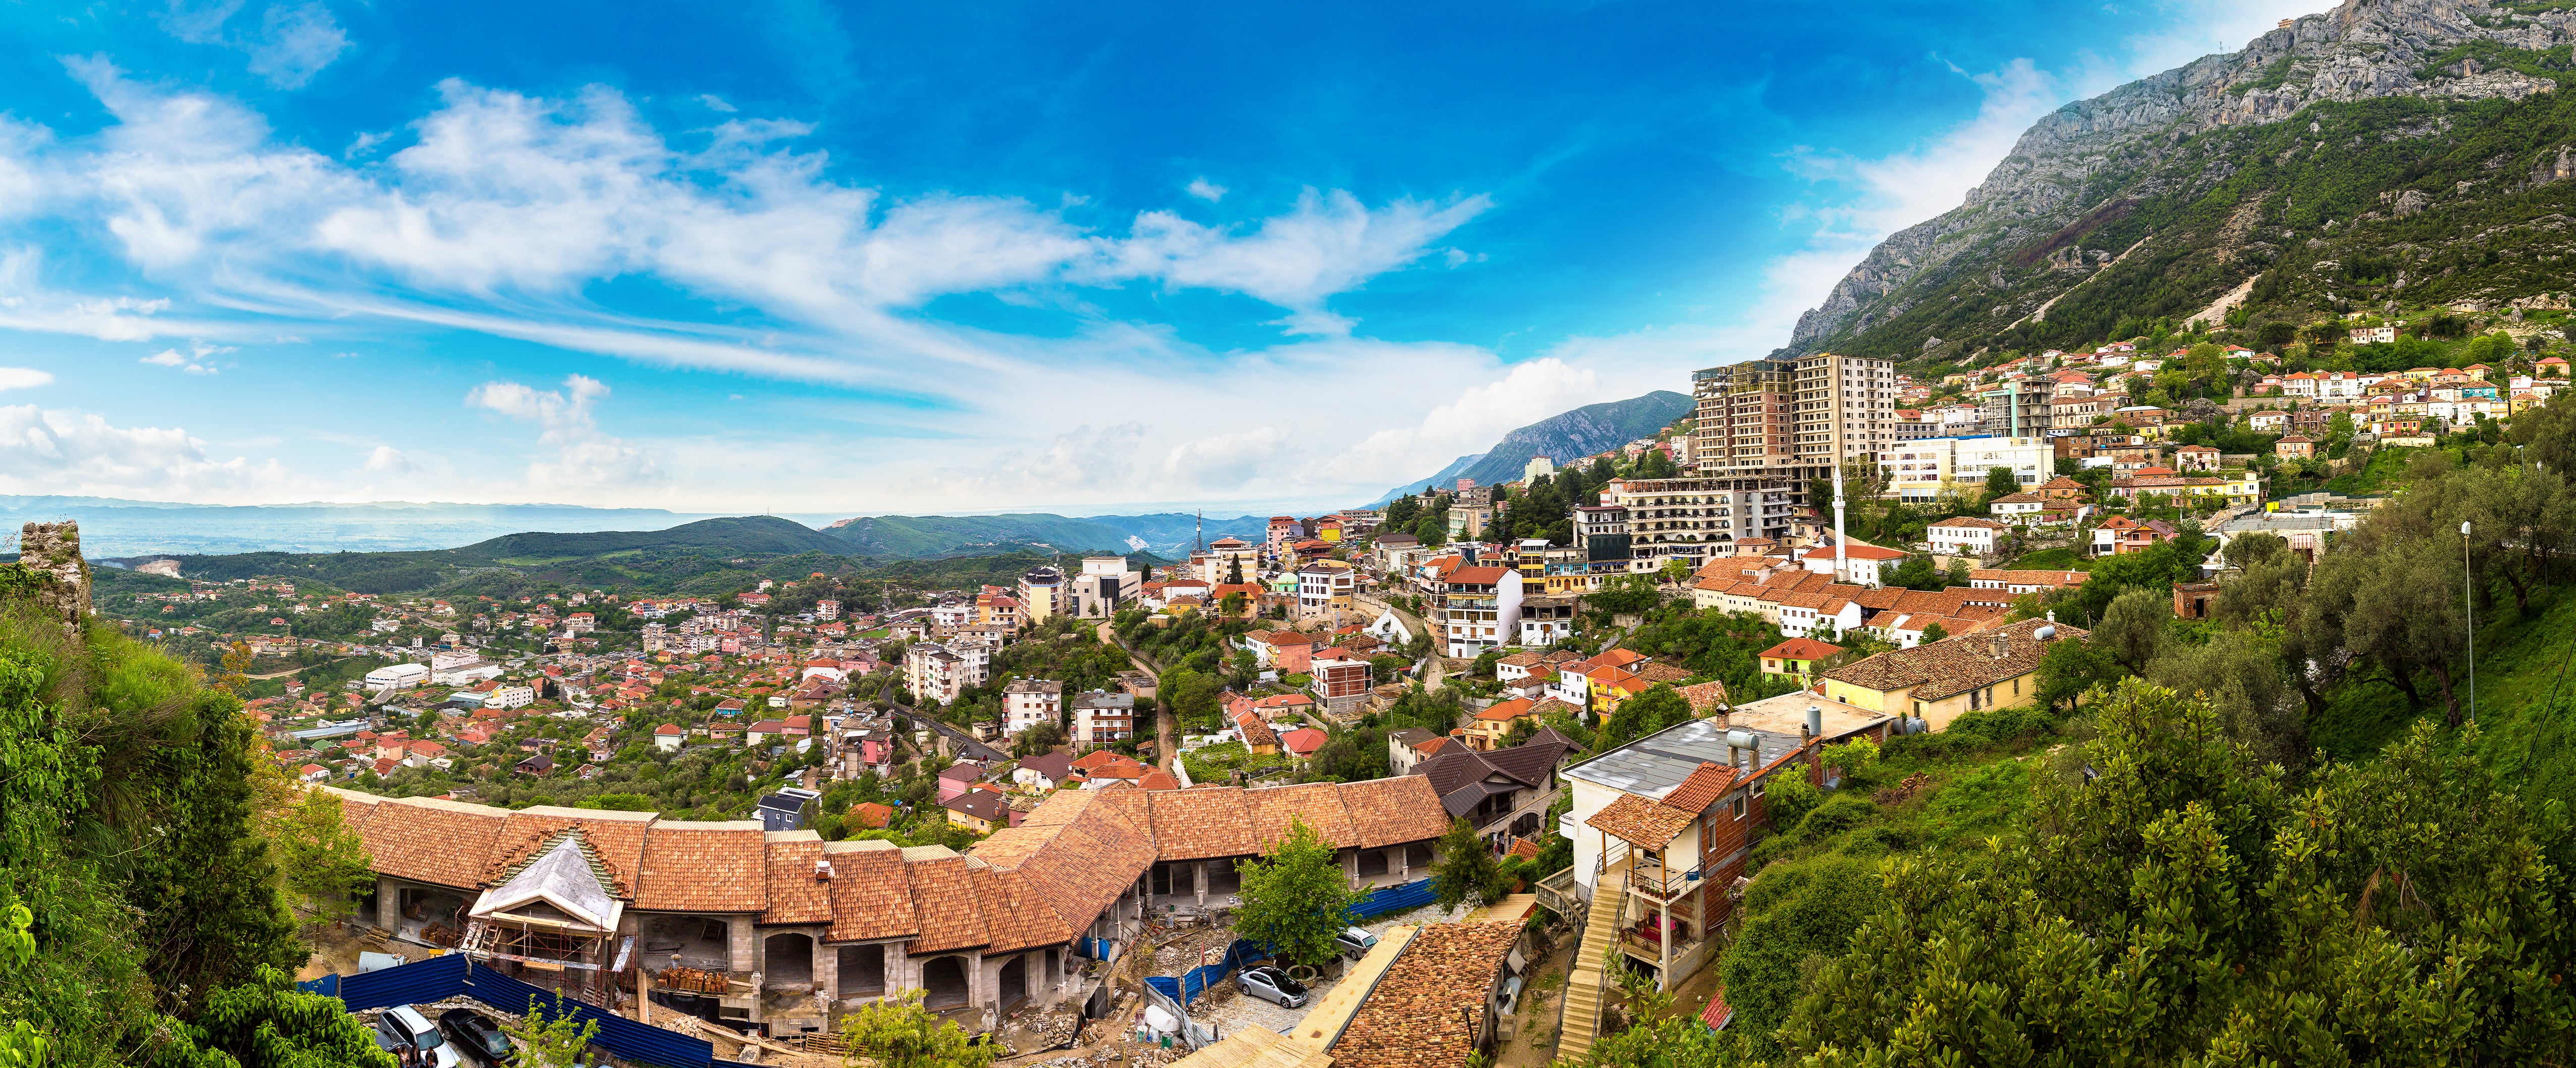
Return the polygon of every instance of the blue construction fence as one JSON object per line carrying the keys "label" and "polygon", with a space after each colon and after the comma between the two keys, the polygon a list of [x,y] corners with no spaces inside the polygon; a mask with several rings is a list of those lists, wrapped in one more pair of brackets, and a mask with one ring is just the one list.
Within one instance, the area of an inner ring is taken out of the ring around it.
{"label": "blue construction fence", "polygon": [[1362,923],[1379,917],[1408,911],[1431,904],[1435,897],[1432,878],[1425,878],[1411,882],[1378,888],[1349,908],[1348,913],[1354,923]]}
{"label": "blue construction fence", "polygon": [[1185,1005],[1195,999],[1211,985],[1223,981],[1239,969],[1273,955],[1266,945],[1239,938],[1229,946],[1225,954],[1218,961],[1193,968],[1176,977],[1168,976],[1149,976],[1146,981],[1180,1004]]}
{"label": "blue construction fence", "polygon": [[711,1068],[718,1063],[709,1042],[628,1019],[598,1006],[534,986],[452,953],[389,969],[346,976],[335,975],[298,983],[298,989],[339,998],[350,1011],[432,1002],[462,994],[500,1010],[515,1014],[527,1012],[532,1000],[551,1017],[566,1015],[600,1024],[592,1043],[621,1059],[662,1068]]}

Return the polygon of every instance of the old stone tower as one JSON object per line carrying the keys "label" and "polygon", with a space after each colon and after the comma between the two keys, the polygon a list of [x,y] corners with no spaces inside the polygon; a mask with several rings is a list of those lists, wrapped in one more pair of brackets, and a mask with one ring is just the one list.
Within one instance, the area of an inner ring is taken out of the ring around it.
{"label": "old stone tower", "polygon": [[18,567],[32,574],[35,600],[47,611],[61,618],[67,626],[76,626],[91,609],[90,574],[80,552],[79,528],[74,520],[57,523],[26,523],[21,531]]}

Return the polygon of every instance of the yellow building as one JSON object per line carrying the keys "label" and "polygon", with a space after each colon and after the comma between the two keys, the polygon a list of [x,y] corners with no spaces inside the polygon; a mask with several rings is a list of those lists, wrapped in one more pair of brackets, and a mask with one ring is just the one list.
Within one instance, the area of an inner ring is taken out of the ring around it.
{"label": "yellow building", "polygon": [[1943,729],[1964,713],[1974,710],[2017,707],[2034,703],[2038,690],[2036,672],[2049,646],[2054,642],[2086,639],[2088,631],[2040,620],[2025,620],[1996,628],[1881,654],[1824,674],[1825,697],[1861,708],[1890,715],[1925,719],[1932,730]]}

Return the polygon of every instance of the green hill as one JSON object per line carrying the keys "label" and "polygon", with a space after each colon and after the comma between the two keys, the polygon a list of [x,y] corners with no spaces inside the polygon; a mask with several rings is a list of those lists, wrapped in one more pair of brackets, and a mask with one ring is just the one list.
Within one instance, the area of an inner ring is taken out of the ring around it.
{"label": "green hill", "polygon": [[[801,524],[775,517],[755,516],[703,520],[659,531],[512,534],[456,549],[400,552],[304,554],[271,552],[173,557],[187,578],[220,581],[268,576],[305,578],[361,593],[399,593],[434,588],[483,571],[498,569],[549,568],[565,573],[566,580],[615,585],[633,576],[616,562],[683,559],[692,563],[805,554],[846,555],[850,546]],[[584,565],[605,565],[605,571]]]}

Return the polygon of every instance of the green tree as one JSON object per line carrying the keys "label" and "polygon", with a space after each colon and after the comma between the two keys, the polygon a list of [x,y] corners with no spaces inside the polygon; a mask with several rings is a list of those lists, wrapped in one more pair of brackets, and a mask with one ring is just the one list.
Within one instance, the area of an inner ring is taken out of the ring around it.
{"label": "green tree", "polygon": [[1287,834],[1270,844],[1259,859],[1247,862],[1241,875],[1242,907],[1237,914],[1237,936],[1268,945],[1284,961],[1321,966],[1335,955],[1333,939],[1347,923],[1346,910],[1363,895],[1350,887],[1335,848],[1300,816],[1295,816]]}
{"label": "green tree", "polygon": [[1668,684],[1657,683],[1645,691],[1622,701],[1603,724],[1595,743],[1604,751],[1693,719],[1689,703]]}
{"label": "green tree", "polygon": [[1583,604],[1595,611],[1615,614],[1640,614],[1660,604],[1662,594],[1652,576],[1638,573],[1629,573],[1616,576],[1604,582],[1601,588],[1582,597]]}
{"label": "green tree", "polygon": [[2096,686],[2113,683],[2128,675],[2107,647],[2088,640],[2060,640],[2052,643],[2042,658],[2037,674],[2037,699],[2048,709],[2070,707]]}
{"label": "green tree", "polygon": [[1925,644],[1940,641],[1949,637],[1947,630],[1943,625],[1936,621],[1927,624],[1923,629],[1919,642]]}
{"label": "green tree", "polygon": [[2020,486],[2015,474],[2009,467],[1990,467],[1985,476],[1983,491],[1987,501],[2019,492]]}
{"label": "green tree", "polygon": [[2169,639],[2172,615],[2170,598],[2147,588],[2131,588],[2122,592],[2112,601],[2091,633],[2091,640],[2103,644],[2123,667],[2133,673],[2142,671],[2147,663],[2162,653]]}
{"label": "green tree", "polygon": [[309,1068],[395,1068],[396,1058],[377,1047],[371,1030],[350,1015],[338,999],[297,991],[286,972],[263,966],[248,983],[211,990],[204,999],[204,1010],[179,1030],[190,1042],[184,1046],[172,1042],[156,1048],[154,1062],[164,1068]]}
{"label": "green tree", "polygon": [[1437,843],[1439,856],[1432,865],[1435,899],[1444,910],[1453,909],[1472,898],[1482,901],[1497,878],[1498,866],[1490,848],[1466,819],[1455,820]]}
{"label": "green tree", "polygon": [[295,801],[269,817],[263,830],[287,887],[320,922],[334,922],[356,910],[353,896],[375,887],[373,864],[356,832],[346,825],[340,797],[319,789],[299,791]]}
{"label": "green tree", "polygon": [[895,997],[864,1004],[857,1011],[843,1017],[841,1031],[846,1048],[845,1063],[849,1068],[985,1068],[996,1056],[995,1046],[978,1043],[957,1023],[934,1016],[924,1008],[925,990],[904,990]]}
{"label": "green tree", "polygon": [[531,997],[528,1010],[519,1024],[503,1024],[503,1030],[513,1044],[512,1061],[515,1068],[570,1068],[581,1063],[581,1058],[601,1027],[596,1018],[582,1018],[569,1008],[551,1016],[537,998]]}

